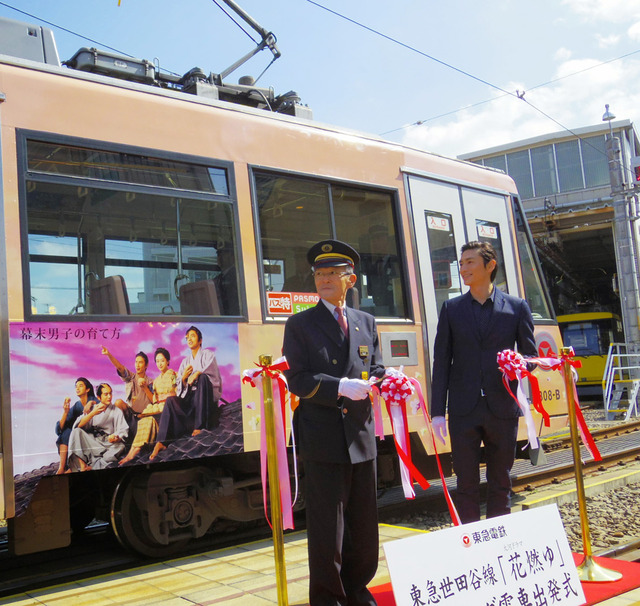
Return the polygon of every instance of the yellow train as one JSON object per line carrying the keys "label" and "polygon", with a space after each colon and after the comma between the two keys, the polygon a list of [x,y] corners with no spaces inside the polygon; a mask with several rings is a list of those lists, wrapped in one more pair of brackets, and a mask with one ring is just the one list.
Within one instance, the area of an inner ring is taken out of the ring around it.
{"label": "yellow train", "polygon": [[610,312],[591,312],[587,313],[578,313],[556,316],[565,346],[573,347],[577,359],[582,362],[582,367],[578,371],[579,378],[577,385],[579,398],[585,401],[592,399],[602,400],[603,391],[603,377],[610,343],[624,342],[622,319],[617,315]]}

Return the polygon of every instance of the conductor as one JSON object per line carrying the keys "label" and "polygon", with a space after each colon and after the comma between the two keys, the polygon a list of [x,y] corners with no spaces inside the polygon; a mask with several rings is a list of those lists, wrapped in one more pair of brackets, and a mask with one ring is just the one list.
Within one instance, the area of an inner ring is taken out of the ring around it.
{"label": "conductor", "polygon": [[370,314],[345,307],[345,296],[357,279],[353,268],[359,261],[359,254],[348,244],[335,240],[324,240],[311,247],[306,257],[312,268],[316,289],[321,299],[315,307],[291,316],[286,323],[283,350],[290,367],[285,373],[290,390],[301,398],[294,414],[294,424],[305,472],[307,529],[310,576],[310,606],[375,605],[376,601],[367,588],[378,567],[378,526],[376,496],[376,448],[373,413],[369,394],[371,387],[370,378],[384,376],[375,320]]}

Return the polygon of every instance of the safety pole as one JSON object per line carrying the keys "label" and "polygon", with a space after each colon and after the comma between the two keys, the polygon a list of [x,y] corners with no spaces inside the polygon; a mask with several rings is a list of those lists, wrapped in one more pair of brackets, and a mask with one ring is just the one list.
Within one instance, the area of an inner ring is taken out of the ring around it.
{"label": "safety pole", "polygon": [[586,501],[582,468],[582,463],[578,433],[572,369],[568,359],[573,352],[571,347],[563,347],[561,351],[563,358],[563,364],[564,380],[569,407],[569,423],[574,463],[577,493],[582,532],[584,559],[581,564],[577,566],[577,571],[581,581],[598,582],[616,581],[623,576],[620,572],[605,568],[595,562],[593,558],[588,517],[586,507]]}
{"label": "safety pole", "polygon": [[264,369],[261,373],[264,399],[265,423],[267,446],[267,462],[270,508],[276,572],[276,578],[278,601],[278,606],[288,606],[288,599],[284,550],[282,511],[279,488],[279,480],[277,456],[275,419],[272,380],[265,368],[272,365],[272,357],[268,355],[260,355],[259,360],[260,366]]}

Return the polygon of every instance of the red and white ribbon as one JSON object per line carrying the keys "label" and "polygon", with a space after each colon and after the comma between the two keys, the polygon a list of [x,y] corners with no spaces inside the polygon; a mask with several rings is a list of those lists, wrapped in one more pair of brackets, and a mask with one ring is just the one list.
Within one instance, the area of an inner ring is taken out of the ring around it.
{"label": "red and white ribbon", "polygon": [[392,368],[388,368],[382,381],[374,386],[372,394],[376,427],[376,435],[384,439],[380,399],[384,399],[391,424],[396,448],[398,453],[401,476],[405,499],[415,499],[415,491],[413,487],[413,481],[417,482],[424,491],[430,486],[428,482],[414,465],[411,458],[410,441],[406,409],[408,400],[415,395],[423,412],[426,424],[431,434],[438,467],[445,497],[454,525],[460,525],[460,519],[449,493],[440,462],[435,442],[435,438],[419,382],[414,378],[409,378],[402,372]]}
{"label": "red and white ribbon", "polygon": [[[535,409],[543,415],[545,426],[550,426],[549,416],[542,405],[539,387],[537,380],[529,371],[526,363],[522,355],[511,350],[504,350],[498,353],[497,358],[498,365],[503,374],[503,382],[510,395],[515,399],[526,422],[528,441],[531,448],[536,449],[540,448],[535,425],[528,401],[522,388],[522,379],[525,377],[529,378],[532,389],[532,397]],[[510,381],[517,380],[517,386],[515,396],[511,390]]]}
{"label": "red and white ribbon", "polygon": [[[581,368],[581,362],[574,359],[574,352],[570,347],[570,353],[559,358],[545,357],[524,358],[511,350],[504,350],[498,354],[498,364],[503,373],[503,381],[507,390],[516,400],[526,419],[530,444],[534,449],[539,446],[534,426],[533,431],[535,442],[531,440],[531,429],[533,425],[533,421],[527,399],[521,388],[522,378],[526,376],[529,380],[531,387],[533,407],[543,416],[545,427],[550,425],[549,416],[542,404],[541,394],[537,378],[528,371],[527,364],[533,364],[544,370],[552,371],[557,370],[563,371],[563,365],[567,364],[574,368]],[[603,460],[601,456],[584,418],[581,411],[575,383],[572,381],[572,386],[575,405],[575,411],[578,429],[583,443],[595,461]],[[510,380],[518,380],[517,397],[512,393],[509,384]]]}
{"label": "red and white ribbon", "polygon": [[[264,510],[266,519],[271,527],[267,507],[267,486],[268,464],[264,396],[262,389],[262,381],[257,380],[264,373],[272,380],[274,388],[274,401],[280,404],[273,407],[276,438],[276,451],[279,482],[279,490],[283,520],[283,529],[294,529],[293,516],[293,505],[296,499],[292,500],[286,441],[286,395],[288,391],[287,383],[282,371],[290,368],[285,358],[281,357],[269,365],[262,365],[256,364],[257,368],[243,371],[242,376],[242,383],[250,383],[253,387],[257,387],[261,391],[260,408],[261,419],[260,428],[260,452]],[[295,491],[296,498],[298,493],[294,432],[290,432],[293,448],[294,476],[296,484]]]}

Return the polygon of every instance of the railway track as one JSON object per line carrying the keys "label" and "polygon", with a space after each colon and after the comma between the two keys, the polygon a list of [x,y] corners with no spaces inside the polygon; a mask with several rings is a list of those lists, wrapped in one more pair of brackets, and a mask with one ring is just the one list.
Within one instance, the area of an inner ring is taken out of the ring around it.
{"label": "railway track", "polygon": [[[117,542],[108,523],[93,523],[74,539],[68,548],[17,557],[10,555],[6,548],[6,535],[0,535],[0,598],[55,584],[137,567],[155,560],[127,552]],[[601,452],[603,461],[595,462],[584,456],[583,467],[585,476],[636,460],[640,460],[640,420],[591,431]],[[550,461],[545,465],[533,468],[528,461],[520,466],[527,471],[516,471],[513,478],[514,492],[517,493],[574,478],[574,467],[569,436],[558,436],[543,445]],[[432,489],[418,492],[416,500],[404,501],[401,488],[386,491],[380,495],[380,520],[397,519],[423,511],[446,511],[442,490],[437,488],[434,483]],[[270,536],[270,531],[266,523],[255,523],[250,526],[222,523],[211,533],[190,547],[185,555],[241,544]],[[640,539],[629,545],[619,545],[603,555],[618,557],[623,553],[630,554],[625,559],[640,555]],[[296,529],[304,528],[304,516],[297,513]],[[451,488],[455,487],[455,481],[451,480]]]}
{"label": "railway track", "polygon": [[[585,476],[604,471],[618,465],[623,465],[634,460],[640,460],[640,421],[636,420],[590,431],[600,451],[602,457],[602,461],[594,461],[583,448],[582,467]],[[548,455],[562,453],[566,456],[554,456],[555,462],[537,468],[532,466],[530,473],[515,474],[512,479],[514,493],[574,478],[575,474],[570,436],[567,434],[548,440],[544,444],[544,450]]]}

